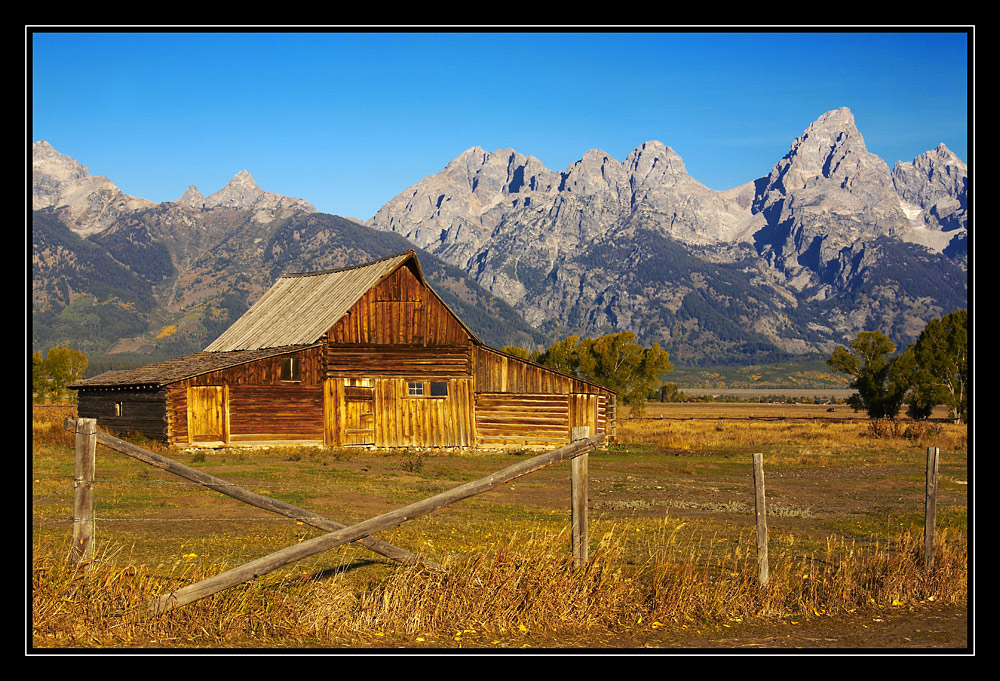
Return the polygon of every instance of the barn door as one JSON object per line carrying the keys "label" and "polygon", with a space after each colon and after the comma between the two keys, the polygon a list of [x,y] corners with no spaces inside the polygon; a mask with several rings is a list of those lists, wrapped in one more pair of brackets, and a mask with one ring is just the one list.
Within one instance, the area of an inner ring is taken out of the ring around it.
{"label": "barn door", "polygon": [[226,442],[226,424],[225,391],[223,386],[190,386],[188,390],[188,426],[189,442]]}
{"label": "barn door", "polygon": [[353,386],[349,385],[344,388],[344,395],[345,415],[343,441],[344,445],[375,445],[374,410],[374,387],[368,386]]}

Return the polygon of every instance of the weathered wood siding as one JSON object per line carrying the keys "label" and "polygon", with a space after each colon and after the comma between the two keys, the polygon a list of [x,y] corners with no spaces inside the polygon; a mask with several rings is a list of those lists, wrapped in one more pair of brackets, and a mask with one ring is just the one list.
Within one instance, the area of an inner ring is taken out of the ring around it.
{"label": "weathered wood siding", "polygon": [[328,335],[331,345],[371,345],[468,346],[472,340],[461,323],[431,290],[425,287],[409,268],[404,266],[398,269],[364,294],[345,316],[333,326]]}
{"label": "weathered wood siding", "polygon": [[588,426],[590,435],[608,432],[608,396],[595,394],[497,393],[480,393],[475,395],[475,419],[478,445],[482,447],[529,446],[545,446],[569,443],[572,427]]}
{"label": "weathered wood siding", "polygon": [[586,381],[569,376],[540,365],[530,363],[483,346],[476,346],[474,350],[474,361],[477,392],[486,393],[526,393],[555,394],[592,393],[609,394],[606,390]]}
{"label": "weathered wood siding", "polygon": [[[475,424],[473,416],[473,395],[471,378],[432,381],[413,378],[392,378],[328,379],[325,390],[328,415],[326,441],[333,446],[373,445],[377,447],[469,447],[475,444]],[[431,383],[441,383],[447,395],[431,395]],[[410,395],[410,384],[421,384],[421,395]]]}
{"label": "weathered wood siding", "polygon": [[424,382],[422,396],[411,396],[408,389],[411,382],[404,379],[384,379],[377,382],[375,388],[376,430],[375,437],[376,445],[386,447],[469,447],[475,444],[472,380],[467,378],[442,381],[446,385],[447,396],[430,396],[430,381]]}
{"label": "weathered wood siding", "polygon": [[137,433],[150,438],[162,440],[167,438],[168,430],[168,423],[166,415],[167,393],[165,389],[150,390],[130,389],[92,389],[79,391],[77,413],[79,418],[95,418],[99,427],[122,434]]}
{"label": "weathered wood siding", "polygon": [[[167,405],[170,442],[182,446],[204,442],[238,443],[256,441],[307,441],[322,443],[324,439],[324,409],[322,348],[317,347],[302,351],[258,360],[237,366],[210,372],[171,385],[168,392]],[[221,394],[221,417],[224,427],[222,440],[211,439],[210,433],[192,432],[190,420],[192,413],[201,413],[209,406],[197,403],[213,393],[203,389],[217,387],[216,395]],[[281,380],[281,361],[285,357],[301,361],[299,381]]]}

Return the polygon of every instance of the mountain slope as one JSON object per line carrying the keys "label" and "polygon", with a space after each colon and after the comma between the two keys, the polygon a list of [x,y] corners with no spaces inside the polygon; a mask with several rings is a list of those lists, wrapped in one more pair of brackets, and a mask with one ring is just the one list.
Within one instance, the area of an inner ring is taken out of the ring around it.
{"label": "mountain slope", "polygon": [[[351,220],[319,213],[307,202],[262,191],[246,171],[239,172],[227,186],[206,198],[192,185],[180,200],[157,204],[145,201],[130,202],[105,178],[92,178],[84,167],[41,142],[35,144],[35,181],[36,209],[32,219],[32,346],[40,351],[65,342],[94,356],[130,353],[159,358],[176,356],[204,348],[253,303],[280,275],[288,271],[306,271],[353,265],[414,247],[400,236],[378,232]],[[546,340],[507,305],[491,296],[461,271],[422,251],[419,255],[426,276],[442,297],[485,342],[498,346],[512,343],[535,346]],[[120,212],[95,208],[111,195]]]}

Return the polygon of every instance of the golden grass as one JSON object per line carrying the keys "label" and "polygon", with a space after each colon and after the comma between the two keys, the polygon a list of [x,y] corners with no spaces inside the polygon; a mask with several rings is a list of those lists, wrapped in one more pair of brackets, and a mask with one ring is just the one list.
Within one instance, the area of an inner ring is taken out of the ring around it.
{"label": "golden grass", "polygon": [[775,421],[755,420],[711,420],[637,419],[622,421],[618,426],[618,436],[621,441],[631,444],[652,445],[669,449],[684,451],[762,447],[780,448],[821,446],[843,449],[871,448],[875,439],[880,449],[906,449],[918,444],[924,447],[934,446],[944,450],[967,450],[968,429],[966,425],[940,422],[924,423],[901,421],[893,426],[863,419],[851,422],[828,419]]}
{"label": "golden grass", "polygon": [[858,610],[877,610],[928,601],[962,603],[967,595],[967,543],[962,537],[946,534],[939,543],[934,571],[925,576],[919,537],[906,535],[882,544],[860,545],[829,539],[821,549],[803,553],[793,540],[776,542],[768,588],[759,587],[753,538],[735,546],[690,548],[674,541],[682,524],[667,518],[654,531],[648,551],[637,559],[630,549],[632,528],[622,525],[605,529],[586,568],[576,570],[565,552],[566,533],[536,528],[510,538],[498,551],[447,561],[444,574],[399,566],[379,580],[357,583],[346,570],[318,579],[292,569],[230,590],[160,617],[146,617],[146,604],[163,591],[222,570],[219,566],[177,563],[157,566],[106,561],[107,554],[87,568],[70,565],[57,551],[40,550],[33,563],[33,646],[38,647],[252,647],[357,646],[423,639],[441,643],[507,643],[525,635],[544,636],[549,645],[557,645],[561,636],[593,632],[634,634],[656,624],[763,620],[785,617],[812,617]]}
{"label": "golden grass", "polygon": [[[430,518],[398,530],[406,547],[439,545],[447,571],[439,574],[377,561],[366,568],[313,569],[303,562],[156,618],[147,616],[147,604],[163,593],[231,568],[234,557],[218,551],[208,563],[177,556],[160,563],[146,555],[133,559],[132,551],[99,534],[97,559],[83,567],[69,563],[69,541],[49,532],[37,532],[32,547],[32,647],[37,648],[258,648],[417,645],[516,645],[529,638],[535,645],[560,646],[561,637],[597,632],[635,636],[652,628],[697,622],[756,621],[823,616],[858,610],[878,610],[929,601],[962,604],[967,600],[968,542],[961,532],[940,530],[933,572],[924,574],[921,537],[905,531],[880,541],[808,540],[785,531],[770,538],[770,584],[763,590],[757,580],[756,541],[751,527],[729,533],[721,542],[705,538],[711,519],[662,517],[592,521],[590,559],[584,570],[573,568],[566,527],[558,523],[517,524],[498,511],[494,518],[473,528]],[[866,419],[854,423],[779,421],[622,421],[618,435],[624,442],[697,453],[767,446],[769,462],[812,467],[817,461],[842,462],[847,454],[918,452],[926,445],[966,453],[966,427],[943,423],[919,433],[874,433]],[[32,422],[36,467],[72,466],[73,435],[62,430],[63,413],[48,408]],[[49,487],[57,487],[59,476],[47,471]]]}

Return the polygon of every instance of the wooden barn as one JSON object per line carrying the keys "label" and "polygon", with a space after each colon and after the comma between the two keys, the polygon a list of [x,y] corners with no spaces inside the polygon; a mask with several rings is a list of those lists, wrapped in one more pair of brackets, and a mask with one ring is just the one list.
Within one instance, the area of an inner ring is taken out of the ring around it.
{"label": "wooden barn", "polygon": [[426,282],[413,250],[361,265],[334,270],[283,275],[250,309],[204,351],[132,370],[112,371],[71,385],[78,393],[78,416],[97,419],[100,427],[119,432],[136,432],[183,448],[283,444],[331,446],[488,448],[561,445],[569,441],[571,427],[587,426],[590,434],[615,435],[616,393],[601,386],[487,347],[445,304]]}

